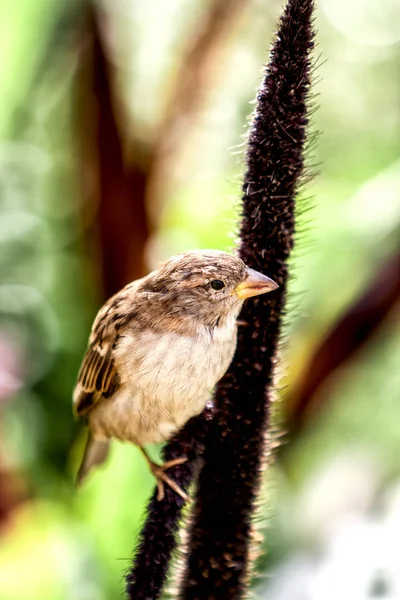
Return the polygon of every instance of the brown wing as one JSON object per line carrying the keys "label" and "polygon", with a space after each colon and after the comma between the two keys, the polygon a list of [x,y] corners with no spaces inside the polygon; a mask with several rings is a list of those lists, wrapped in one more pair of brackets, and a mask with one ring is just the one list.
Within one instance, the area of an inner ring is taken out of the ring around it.
{"label": "brown wing", "polygon": [[83,416],[103,397],[108,397],[114,393],[119,385],[119,379],[113,355],[121,330],[125,324],[133,318],[134,314],[132,305],[134,304],[132,294],[134,287],[132,283],[109,300],[99,312],[95,320],[89,342],[89,346],[82,363],[73,397],[74,413],[78,416]]}
{"label": "brown wing", "polygon": [[102,394],[108,391],[114,375],[115,369],[110,345],[102,350],[96,342],[89,347],[78,376],[78,380],[85,391],[90,392],[97,392]]}
{"label": "brown wing", "polygon": [[102,397],[108,397],[118,388],[118,377],[114,361],[112,355],[112,346],[100,348],[97,342],[90,345],[83,361],[79,374],[74,396],[74,410],[77,416],[82,416],[91,409],[94,404]]}

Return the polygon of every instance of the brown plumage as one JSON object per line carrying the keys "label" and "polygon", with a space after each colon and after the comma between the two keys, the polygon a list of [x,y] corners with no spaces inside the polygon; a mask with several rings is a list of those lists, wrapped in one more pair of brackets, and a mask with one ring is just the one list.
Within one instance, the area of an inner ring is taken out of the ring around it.
{"label": "brown plumage", "polygon": [[156,271],[128,285],[107,301],[96,317],[89,340],[89,345],[80,370],[73,398],[74,412],[78,417],[87,416],[90,433],[83,460],[77,478],[79,484],[94,465],[103,462],[107,455],[110,437],[131,442],[140,447],[158,481],[160,500],[163,496],[163,480],[185,498],[184,492],[164,473],[167,469],[184,461],[185,457],[161,466],[156,465],[148,458],[143,445],[165,441],[191,418],[203,410],[213,387],[226,371],[232,359],[236,347],[237,325],[236,319],[245,298],[273,290],[278,286],[267,277],[250,269],[238,258],[222,252],[209,250],[185,253],[171,258]]}

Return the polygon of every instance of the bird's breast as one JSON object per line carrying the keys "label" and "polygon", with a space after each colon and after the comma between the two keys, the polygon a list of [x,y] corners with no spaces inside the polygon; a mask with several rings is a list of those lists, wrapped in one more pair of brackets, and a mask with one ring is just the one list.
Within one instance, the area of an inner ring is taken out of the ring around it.
{"label": "bird's breast", "polygon": [[219,327],[211,331],[202,327],[195,336],[186,336],[175,333],[160,334],[153,331],[142,332],[138,335],[126,335],[120,339],[115,354],[115,360],[120,382],[120,387],[114,396],[101,402],[92,412],[92,426],[96,427],[108,436],[113,436],[142,445],[166,440],[192,417],[201,412],[209,398],[210,392],[217,382],[225,373],[232,359],[236,345],[236,324],[234,320],[229,327]]}
{"label": "bird's breast", "polygon": [[127,337],[120,343],[116,357],[118,368],[122,382],[126,382],[132,389],[139,389],[154,399],[163,403],[170,401],[188,400],[209,391],[223,375],[230,363],[236,346],[236,326],[216,328],[211,331],[203,327],[195,336],[187,336],[171,332],[161,335],[157,332],[149,331],[138,339]]}

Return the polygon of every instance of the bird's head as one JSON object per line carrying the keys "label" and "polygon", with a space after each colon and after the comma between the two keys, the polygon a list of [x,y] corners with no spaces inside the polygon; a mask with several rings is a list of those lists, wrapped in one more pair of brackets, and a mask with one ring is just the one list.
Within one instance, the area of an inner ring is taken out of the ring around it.
{"label": "bird's head", "polygon": [[221,251],[210,250],[184,252],[167,260],[158,270],[151,273],[142,283],[141,290],[149,295],[149,299],[161,304],[169,315],[185,318],[201,319],[204,324],[211,325],[224,318],[238,315],[244,300],[250,297],[269,292],[279,287],[272,279],[254,270],[247,267],[241,259]]}

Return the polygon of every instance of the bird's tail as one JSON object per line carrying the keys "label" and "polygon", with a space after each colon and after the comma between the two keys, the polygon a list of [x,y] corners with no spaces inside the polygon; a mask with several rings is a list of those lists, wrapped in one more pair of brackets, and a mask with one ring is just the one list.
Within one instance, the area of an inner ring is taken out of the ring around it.
{"label": "bird's tail", "polygon": [[100,465],[105,461],[108,455],[110,443],[109,440],[99,440],[94,438],[90,432],[89,432],[82,462],[76,477],[76,486],[79,487],[83,482],[93,467]]}

